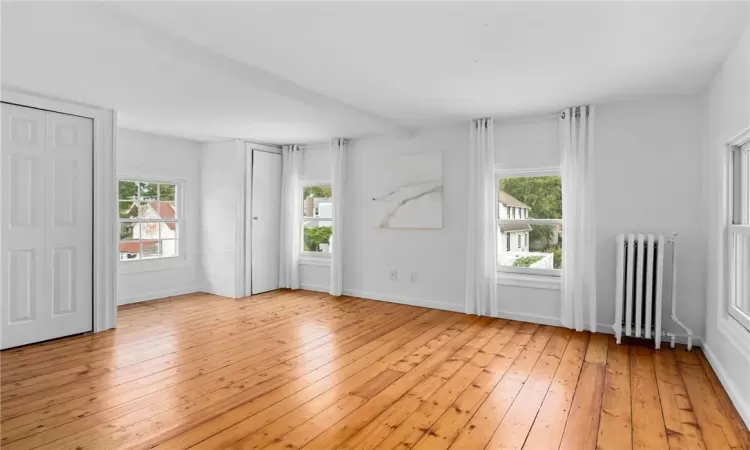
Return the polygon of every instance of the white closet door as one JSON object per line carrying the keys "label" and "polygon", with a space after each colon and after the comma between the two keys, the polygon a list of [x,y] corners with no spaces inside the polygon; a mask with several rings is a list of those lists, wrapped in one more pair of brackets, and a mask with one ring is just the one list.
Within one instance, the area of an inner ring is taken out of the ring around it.
{"label": "white closet door", "polygon": [[257,150],[253,150],[251,188],[252,202],[251,221],[251,282],[252,286],[251,293],[256,294],[278,289],[279,271],[280,202],[281,198],[281,155]]}
{"label": "white closet door", "polygon": [[93,125],[90,119],[11,105],[2,104],[2,208],[0,249],[2,258],[2,349],[93,330],[92,302],[93,198]]}

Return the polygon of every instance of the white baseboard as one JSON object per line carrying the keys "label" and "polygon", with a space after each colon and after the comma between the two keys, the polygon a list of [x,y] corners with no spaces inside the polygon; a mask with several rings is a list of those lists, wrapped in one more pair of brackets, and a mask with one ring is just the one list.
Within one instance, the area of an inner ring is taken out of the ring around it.
{"label": "white baseboard", "polygon": [[202,292],[202,290],[195,286],[190,286],[176,289],[161,291],[135,296],[120,298],[118,298],[118,306],[152,300],[169,297],[194,293],[197,292]]}
{"label": "white baseboard", "polygon": [[[358,290],[344,289],[344,295],[352,296],[362,298],[395,303],[463,313],[465,311],[463,305],[443,302],[438,302],[419,298],[377,293],[375,292]],[[522,313],[510,311],[499,311],[498,317],[506,319],[539,324],[562,327],[560,317]],[[321,292],[328,292],[328,286],[308,284],[302,284],[299,289]],[[613,335],[614,331],[611,324],[598,323],[596,332]],[[676,335],[676,342],[682,344],[687,344],[687,335]],[[693,336],[693,346],[702,346],[702,341],[699,336]],[[665,336],[661,342],[669,342],[669,339]]]}
{"label": "white baseboard", "polygon": [[319,292],[323,292],[325,293],[329,292],[329,287],[324,285],[305,284],[301,284],[299,289],[306,290]]}
{"label": "white baseboard", "polygon": [[702,349],[707,359],[720,381],[734,405],[740,415],[748,428],[750,428],[750,406],[740,394],[736,385],[728,375],[726,370],[715,355],[707,345],[703,344]]}
{"label": "white baseboard", "polygon": [[368,299],[383,301],[407,305],[424,307],[428,308],[458,312],[464,312],[463,305],[459,305],[450,303],[432,301],[418,298],[386,294],[357,290],[352,290],[344,289],[344,295],[346,295]]}
{"label": "white baseboard", "polygon": [[525,322],[534,323],[542,325],[548,325],[562,327],[559,317],[530,314],[507,311],[499,311],[498,317],[511,320]]}

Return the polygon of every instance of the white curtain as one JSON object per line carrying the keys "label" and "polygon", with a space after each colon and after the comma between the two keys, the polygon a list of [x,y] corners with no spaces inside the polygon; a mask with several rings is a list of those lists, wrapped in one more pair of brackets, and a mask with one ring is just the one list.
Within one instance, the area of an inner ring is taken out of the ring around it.
{"label": "white curtain", "polygon": [[299,256],[301,248],[301,230],[302,194],[300,188],[299,174],[301,165],[301,152],[297,145],[282,146],[282,181],[281,204],[280,253],[279,266],[279,288],[299,289]]}
{"label": "white curtain", "polygon": [[331,259],[330,282],[329,293],[334,296],[338,296],[342,295],[343,289],[343,263],[344,237],[345,229],[344,225],[345,211],[345,204],[344,197],[346,181],[346,152],[347,142],[343,139],[332,139],[330,143],[331,159],[331,181],[333,196],[332,221],[333,229],[331,248]]}
{"label": "white curtain", "polygon": [[495,214],[497,187],[495,183],[494,162],[494,121],[490,118],[473,120],[470,127],[468,221],[465,313],[472,314],[498,316],[498,308],[496,296],[496,237],[497,228]]}
{"label": "white curtain", "polygon": [[591,105],[568,109],[561,114],[559,135],[562,160],[563,242],[562,306],[561,321],[564,326],[581,331],[585,329],[596,332],[596,258],[594,216],[593,156],[594,148],[594,109]]}

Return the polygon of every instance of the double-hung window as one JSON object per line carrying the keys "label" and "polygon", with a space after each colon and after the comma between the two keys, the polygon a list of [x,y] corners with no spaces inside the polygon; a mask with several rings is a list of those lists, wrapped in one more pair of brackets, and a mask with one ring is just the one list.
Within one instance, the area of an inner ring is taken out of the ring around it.
{"label": "double-hung window", "polygon": [[[555,169],[533,171],[497,171],[497,181],[496,230],[498,243],[497,256],[497,271],[542,275],[560,276],[562,268],[562,194],[559,170]],[[515,248],[510,243],[518,243]]]}
{"label": "double-hung window", "polygon": [[329,256],[331,251],[331,239],[333,232],[333,193],[330,183],[314,182],[302,186],[301,190],[302,200],[301,239],[301,254],[315,254],[315,256]]}
{"label": "double-hung window", "polygon": [[129,180],[118,181],[119,233],[119,260],[124,261],[148,260],[179,257],[180,253],[180,233],[182,220],[180,194],[180,183],[172,182]]}
{"label": "double-hung window", "polygon": [[750,141],[741,146],[732,148],[730,156],[730,214],[727,239],[728,243],[729,289],[729,315],[743,325],[746,329],[750,330]]}

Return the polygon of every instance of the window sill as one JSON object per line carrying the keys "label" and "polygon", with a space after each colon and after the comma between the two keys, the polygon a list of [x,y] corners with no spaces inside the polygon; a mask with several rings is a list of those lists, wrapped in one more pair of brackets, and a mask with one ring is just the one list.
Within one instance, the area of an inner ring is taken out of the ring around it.
{"label": "window sill", "polygon": [[175,257],[173,258],[169,258],[150,260],[122,261],[118,261],[118,274],[126,274],[165,271],[172,270],[177,270],[189,267],[187,260],[183,257]]}
{"label": "window sill", "polygon": [[727,314],[725,318],[720,314],[718,319],[718,328],[732,344],[747,356],[750,357],[750,331],[745,328],[742,324]]}
{"label": "window sill", "polygon": [[496,283],[499,285],[531,288],[538,289],[555,290],[559,291],[561,287],[561,278],[558,276],[536,275],[523,274],[501,271],[497,271],[496,276]]}
{"label": "window sill", "polygon": [[329,267],[331,264],[331,258],[330,254],[320,254],[310,252],[310,253],[300,253],[299,263],[302,265],[321,266]]}

